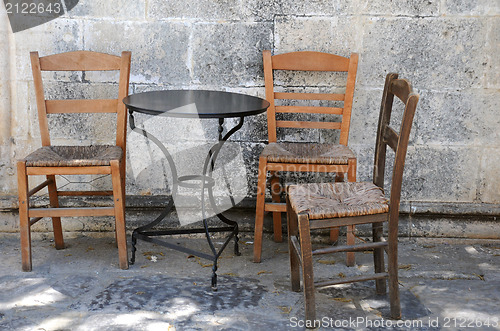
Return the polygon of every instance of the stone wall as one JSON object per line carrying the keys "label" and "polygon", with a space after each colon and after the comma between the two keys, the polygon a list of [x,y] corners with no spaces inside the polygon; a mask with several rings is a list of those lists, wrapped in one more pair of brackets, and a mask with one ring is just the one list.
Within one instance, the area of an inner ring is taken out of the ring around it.
{"label": "stone wall", "polygon": [[[38,50],[41,56],[80,49],[118,54],[123,50],[132,50],[131,93],[148,90],[189,88],[232,91],[264,96],[261,50],[270,49],[276,54],[296,50],[324,51],[346,56],[351,52],[358,52],[360,56],[349,143],[359,156],[358,180],[371,178],[374,138],[384,78],[388,72],[399,72],[401,77],[409,79],[421,97],[411,138],[403,191],[403,211],[414,213],[497,215],[500,208],[500,115],[500,3],[496,1],[437,0],[421,1],[400,0],[396,1],[366,0],[361,1],[223,0],[188,0],[184,1],[140,0],[98,1],[80,0],[77,6],[65,15],[42,25],[13,34],[10,29],[4,7],[0,5],[0,177],[0,206],[4,211],[16,207],[15,160],[40,146],[39,132],[28,51]],[[247,198],[254,198],[258,155],[267,139],[265,115],[250,118],[234,138],[243,147],[249,187]],[[59,143],[77,141],[94,142],[93,134],[107,132],[110,128],[105,120],[98,119],[98,127],[89,125],[87,117],[72,122],[67,119],[55,120],[54,140]],[[49,76],[49,94],[70,96],[75,83],[83,82],[89,95],[100,96],[109,78],[92,75],[58,75]],[[154,177],[162,175],[163,167],[149,167],[147,175],[138,176],[128,171],[127,195],[143,196],[164,191],[165,187]],[[336,136],[318,132],[309,135],[301,132],[290,136],[295,140],[318,141],[333,141]],[[153,151],[131,150],[134,160],[154,160]],[[215,137],[215,124],[203,124],[207,137]],[[62,89],[52,91],[57,80]],[[99,186],[102,179],[94,178],[93,184]]]}

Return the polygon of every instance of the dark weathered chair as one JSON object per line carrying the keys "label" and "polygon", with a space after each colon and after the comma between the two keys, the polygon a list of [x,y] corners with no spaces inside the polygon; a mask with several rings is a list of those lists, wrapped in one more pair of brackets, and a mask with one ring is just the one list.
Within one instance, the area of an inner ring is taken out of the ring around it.
{"label": "dark weathered chair", "polygon": [[[389,278],[390,305],[392,318],[397,319],[401,317],[398,282],[398,263],[397,259],[398,239],[398,218],[403,171],[410,132],[419,96],[413,92],[410,84],[407,80],[399,79],[397,74],[387,74],[383,95],[377,135],[374,165],[373,182],[322,183],[291,185],[287,188],[287,212],[292,291],[300,291],[300,265],[302,269],[303,288],[305,296],[305,310],[306,320],[315,320],[315,290],[338,284],[370,280],[376,280],[376,291],[380,294],[386,293],[386,283],[385,278]],[[373,249],[375,274],[326,281],[314,282],[312,255],[351,251],[364,251]],[[312,250],[310,230],[372,223],[373,242]],[[386,199],[383,189],[386,160],[386,146],[392,148],[395,154],[389,200]],[[400,98],[405,106],[399,133],[389,126],[394,97]],[[388,224],[388,241],[382,239],[384,222]],[[385,272],[384,249],[388,255],[388,272]]]}
{"label": "dark weathered chair", "polygon": [[[265,210],[273,213],[274,240],[278,242],[282,241],[282,228],[281,213],[286,211],[286,204],[280,201],[281,188],[277,174],[280,170],[286,172],[333,173],[337,174],[336,180],[341,181],[346,172],[348,181],[352,182],[356,181],[356,158],[353,152],[347,147],[353,98],[358,62],[358,56],[355,52],[348,58],[332,54],[317,52],[294,52],[276,55],[272,56],[270,51],[264,51],[263,55],[265,82],[266,98],[270,103],[267,114],[269,144],[265,147],[259,159],[258,181],[256,211],[254,246],[254,262],[260,262],[262,250],[263,222]],[[273,73],[277,71],[338,72],[346,76],[341,86],[345,89],[344,93],[307,93],[275,92]],[[277,128],[322,129],[341,131],[338,144],[326,143],[311,143],[277,142]],[[275,100],[311,101],[317,100],[342,102],[342,106],[332,107],[305,105],[275,105]],[[341,121],[315,121],[310,118],[310,114],[335,115],[341,116]],[[276,114],[309,114],[307,120],[280,120]],[[265,203],[266,180],[268,171],[270,175],[272,202]],[[354,227],[349,227],[347,233],[347,242],[354,244]],[[331,229],[331,240],[336,242],[338,235],[338,229]],[[354,265],[354,253],[348,253],[347,264]]]}
{"label": "dark weathered chair", "polygon": [[[40,57],[36,51],[30,54],[33,74],[42,146],[22,160],[18,161],[17,165],[22,266],[23,271],[32,271],[31,242],[31,226],[44,217],[52,217],[55,245],[56,249],[64,249],[64,243],[61,222],[61,217],[114,216],[120,268],[127,269],[128,265],[125,220],[125,171],[126,133],[127,129],[126,110],[122,100],[128,93],[131,53],[123,52],[121,56],[117,56],[87,51],[76,51]],[[64,113],[116,113],[116,145],[76,146],[52,146],[50,140],[47,114],[61,114]],[[42,71],[120,71],[117,99],[51,100],[45,99],[42,81]],[[95,175],[98,174],[111,174],[112,191],[60,191],[56,185],[56,175]],[[59,207],[59,196],[113,196],[114,207],[83,207],[79,208]],[[29,197],[47,186],[50,203],[50,208],[31,208],[29,202]],[[30,190],[27,177],[35,175],[47,176],[44,182]]]}

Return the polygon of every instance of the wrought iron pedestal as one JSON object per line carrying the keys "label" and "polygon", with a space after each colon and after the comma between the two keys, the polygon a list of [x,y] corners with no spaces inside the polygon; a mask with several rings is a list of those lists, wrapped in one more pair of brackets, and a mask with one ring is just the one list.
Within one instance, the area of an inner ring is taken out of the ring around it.
{"label": "wrought iron pedestal", "polygon": [[[131,264],[135,264],[135,259],[137,239],[146,241],[212,261],[213,262],[211,285],[213,290],[217,291],[217,277],[218,259],[231,240],[234,239],[234,251],[235,255],[240,255],[238,243],[238,224],[224,216],[217,208],[213,193],[213,189],[215,182],[212,176],[215,167],[215,163],[218,155],[225,142],[237,131],[243,126],[244,117],[240,117],[238,124],[223,135],[224,127],[224,118],[219,118],[218,129],[218,141],[215,145],[211,147],[205,159],[202,175],[190,175],[178,177],[176,167],[173,158],[164,145],[154,136],[143,129],[135,126],[135,120],[133,115],[133,111],[129,110],[129,114],[130,126],[132,130],[141,134],[154,143],[163,153],[170,167],[173,179],[172,190],[172,198],[162,212],[151,222],[134,230],[132,236],[132,247]],[[201,182],[201,204],[203,228],[195,228],[181,229],[177,228],[161,230],[154,230],[171,211],[174,205],[174,196],[177,194],[178,186],[193,188],[199,188]],[[168,238],[157,238],[155,237],[184,234],[191,234],[195,233],[205,233],[212,255],[168,242]],[[210,204],[216,215],[221,221],[228,225],[221,227],[209,227],[206,215],[205,200],[205,190],[207,191]],[[219,233],[222,232],[227,232],[229,233],[222,246],[218,249],[215,247],[211,237],[211,233]]]}

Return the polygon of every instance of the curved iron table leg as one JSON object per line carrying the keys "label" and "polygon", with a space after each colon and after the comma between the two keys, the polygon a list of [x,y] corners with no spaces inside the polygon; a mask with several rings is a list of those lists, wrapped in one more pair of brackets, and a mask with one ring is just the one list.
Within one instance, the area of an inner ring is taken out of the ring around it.
{"label": "curved iron table leg", "polygon": [[154,136],[143,129],[139,128],[135,126],[135,121],[132,110],[129,113],[129,120],[130,126],[133,131],[141,134],[145,137],[152,141],[164,154],[169,164],[171,170],[172,176],[172,198],[168,204],[157,218],[151,222],[143,226],[137,228],[133,231],[132,236],[132,243],[131,247],[132,251],[130,263],[133,264],[135,263],[135,258],[137,238],[141,233],[152,228],[161,222],[170,212],[174,205],[174,200],[173,198],[177,192],[178,186],[177,175],[177,171],[172,157],[164,145]]}
{"label": "curved iron table leg", "polygon": [[[213,290],[217,290],[217,273],[216,275],[218,259],[229,242],[234,236],[235,244],[234,249],[235,255],[241,255],[238,246],[238,231],[239,231],[237,222],[227,219],[222,213],[218,211],[213,194],[213,186],[206,186],[205,180],[202,183],[202,188],[201,201],[203,222],[206,230],[205,232],[207,240],[214,256],[213,262],[212,287]],[[205,195],[204,193],[206,188],[208,192],[210,204],[219,219],[232,227],[232,231],[218,252],[213,244],[213,243],[209,233],[205,207]],[[209,151],[203,167],[203,176],[207,176],[211,177],[215,167],[215,163],[218,155],[225,142],[237,131],[243,126],[244,118],[240,117],[238,124],[230,130],[223,136],[222,134],[223,130],[224,119],[220,117],[218,129],[219,134],[218,141]]]}

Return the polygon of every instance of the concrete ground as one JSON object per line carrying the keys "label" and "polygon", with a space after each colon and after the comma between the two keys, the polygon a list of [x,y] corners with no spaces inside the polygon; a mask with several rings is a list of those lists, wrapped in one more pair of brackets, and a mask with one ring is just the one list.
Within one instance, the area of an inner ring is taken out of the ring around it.
{"label": "concrete ground", "polygon": [[[0,247],[3,262],[0,271],[0,330],[283,330],[304,329],[303,294],[290,291],[287,243],[275,243],[266,237],[262,264],[252,263],[252,236],[248,233],[241,236],[241,256],[233,256],[232,243],[220,259],[218,292],[213,292],[210,287],[211,262],[139,240],[137,262],[127,270],[120,270],[117,265],[118,259],[112,233],[98,237],[66,235],[66,250],[55,250],[50,235],[33,235],[33,272],[21,272],[19,240],[16,234],[0,234]],[[399,322],[388,319],[388,298],[375,296],[373,282],[343,285],[320,291],[317,295],[318,329],[365,330],[500,330],[500,241],[400,238],[400,276],[403,319]],[[372,254],[356,253],[357,266],[346,268],[343,254],[316,257],[316,278],[361,274],[371,270]],[[203,238],[176,238],[174,242],[208,252],[208,245]]]}

